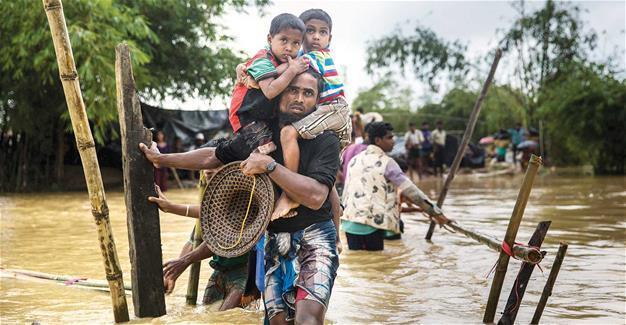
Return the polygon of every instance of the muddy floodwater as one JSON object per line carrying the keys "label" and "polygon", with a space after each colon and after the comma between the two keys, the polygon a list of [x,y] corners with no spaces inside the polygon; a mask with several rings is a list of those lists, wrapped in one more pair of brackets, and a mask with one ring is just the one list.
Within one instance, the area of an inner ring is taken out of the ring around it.
{"label": "muddy floodwater", "polygon": [[[574,323],[625,324],[626,314],[626,259],[625,250],[626,228],[626,177],[593,177],[548,174],[537,177],[516,241],[527,242],[537,222],[551,220],[552,224],[542,248],[549,253],[541,264],[545,272],[534,270],[517,318],[519,324],[529,323],[546,281],[560,241],[569,242],[569,248],[554,289],[542,318],[542,323]],[[387,241],[385,251],[373,253],[344,251],[327,315],[327,322],[341,324],[386,323],[481,323],[492,277],[485,278],[498,256],[487,247],[461,235],[436,230],[432,244],[423,240],[428,225],[418,221],[423,218],[416,214],[404,214],[405,232],[401,241]],[[1,267],[104,280],[104,269],[87,192],[66,193],[10,194],[0,195]],[[0,320],[2,324],[39,322],[45,324],[72,323],[113,323],[111,301],[107,292],[70,287],[58,282],[11,277],[3,273],[0,284]],[[522,175],[485,178],[462,175],[455,179],[444,206],[446,214],[468,228],[476,229],[502,239],[522,180]],[[187,275],[186,271],[178,281],[174,293],[166,297],[167,315],[157,319],[137,319],[132,314],[132,297],[127,297],[132,323],[261,323],[262,313],[257,309],[216,312],[217,305],[189,307],[185,305]],[[126,285],[130,285],[130,267],[123,192],[107,189],[107,197],[113,231]],[[188,237],[194,223],[192,219],[161,213],[163,261],[176,257]],[[511,260],[498,307],[498,319],[520,265],[518,261]],[[192,203],[198,198],[196,189],[171,189],[166,195],[174,201]],[[442,185],[440,181],[431,178],[419,184],[426,193],[435,198]],[[200,296],[210,273],[208,263],[203,263],[201,273]]]}

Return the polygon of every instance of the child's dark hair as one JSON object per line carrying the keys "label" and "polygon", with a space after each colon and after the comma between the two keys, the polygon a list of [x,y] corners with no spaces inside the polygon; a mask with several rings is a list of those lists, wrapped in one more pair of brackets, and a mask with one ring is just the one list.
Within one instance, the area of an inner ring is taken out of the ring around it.
{"label": "child's dark hair", "polygon": [[325,10],[319,9],[308,9],[300,14],[299,18],[305,23],[312,19],[317,19],[323,21],[327,23],[329,27],[329,31],[332,31],[332,20],[329,14],[324,11]]}
{"label": "child's dark hair", "polygon": [[389,132],[393,131],[393,127],[389,123],[385,122],[371,122],[373,123],[369,123],[369,126],[367,131],[369,142],[370,144],[374,144],[376,138],[382,138]]}
{"label": "child's dark hair", "polygon": [[295,29],[301,31],[303,34],[305,31],[305,25],[301,19],[292,14],[287,13],[283,13],[278,15],[272,19],[269,32],[270,36],[273,36],[278,33],[286,29]]}

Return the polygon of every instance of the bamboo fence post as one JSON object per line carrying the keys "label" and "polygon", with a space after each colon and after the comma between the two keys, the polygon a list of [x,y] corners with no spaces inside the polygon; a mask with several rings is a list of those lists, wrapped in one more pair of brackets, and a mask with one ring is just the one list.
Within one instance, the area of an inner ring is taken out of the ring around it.
{"label": "bamboo fence post", "polygon": [[[451,183],[459,167],[467,146],[473,133],[480,111],[482,103],[492,82],[495,73],[502,54],[501,50],[497,49],[487,78],[484,83],[480,94],[475,103],[462,139],[461,143],[458,148],[456,155],[444,184],[444,186],[438,198],[437,204],[440,209],[443,204]],[[435,228],[436,222],[431,220],[425,239],[430,241],[431,239]]]}
{"label": "bamboo fence post", "polygon": [[[538,169],[542,162],[541,157],[532,155],[529,161],[529,166],[527,170],[514,207],[512,215],[510,219],[504,241],[509,247],[513,247],[519,226],[533,185],[534,179],[537,173]],[[483,323],[492,323],[494,319],[498,301],[501,291],[510,256],[503,252],[501,252],[498,259],[495,274],[492,283],[488,300],[483,319]]]}
{"label": "bamboo fence post", "polygon": [[542,293],[540,300],[537,305],[534,315],[531,321],[531,324],[538,324],[543,312],[547,302],[549,296],[551,296],[553,287],[559,272],[564,258],[568,247],[568,243],[560,243],[558,251],[554,261],[547,281]]}
{"label": "bamboo fence post", "polygon": [[131,265],[132,296],[134,312],[137,317],[158,317],[166,314],[163,278],[163,268],[160,224],[158,207],[147,200],[147,196],[156,196],[154,185],[154,170],[152,165],[137,147],[139,142],[149,145],[152,140],[152,132],[144,127],[139,100],[136,93],[136,87],[132,71],[131,57],[128,45],[123,43],[116,46],[115,73],[117,106],[121,135],[124,187],[124,194],[126,209],[129,246],[129,253]]}
{"label": "bamboo fence post", "polygon": [[[522,263],[520,270],[513,285],[502,316],[498,322],[498,325],[510,325],[514,324],[515,320],[527,287],[529,281],[535,266],[535,264],[527,263]],[[538,224],[536,229],[528,243],[528,246],[540,248],[546,235],[552,221],[543,221]]]}
{"label": "bamboo fence post", "polygon": [[[186,298],[186,305],[196,305],[197,301],[197,297],[199,282],[199,277],[201,266],[201,262],[194,262],[191,266],[188,282]],[[192,250],[195,249],[203,243],[202,236],[202,230],[200,222],[200,218],[198,218],[195,225],[194,232],[193,246]],[[199,195],[199,200],[201,201],[204,195],[205,186],[208,181],[205,176],[204,172],[200,171],[200,178],[198,183]]]}
{"label": "bamboo fence post", "polygon": [[85,106],[83,101],[66,24],[61,0],[42,0],[49,24],[53,41],[63,87],[78,148],[84,171],[93,214],[97,228],[107,281],[108,281],[112,299],[115,322],[125,322],[129,320],[128,310],[124,288],[122,272],[118,258],[109,218],[109,213],[95,149],[95,145],[88,121]]}

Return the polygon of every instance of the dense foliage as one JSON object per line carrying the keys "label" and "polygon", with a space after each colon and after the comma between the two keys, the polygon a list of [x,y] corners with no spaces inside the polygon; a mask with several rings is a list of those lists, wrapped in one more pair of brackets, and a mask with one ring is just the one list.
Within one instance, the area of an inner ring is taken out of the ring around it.
{"label": "dense foliage", "polygon": [[[116,44],[126,42],[131,47],[134,73],[140,95],[144,98],[182,97],[188,95],[202,95],[210,98],[227,94],[231,88],[235,65],[242,57],[228,48],[229,37],[222,32],[223,28],[214,22],[228,8],[242,9],[246,4],[245,0],[216,1],[208,0],[181,1],[175,0],[109,0],[101,1],[76,0],[65,2],[64,10],[84,100],[95,139],[100,144],[117,136],[111,127],[117,120],[114,69]],[[62,172],[63,158],[67,145],[66,134],[71,128],[59,77],[53,45],[46,17],[41,1],[25,0],[3,1],[0,16],[0,66],[2,70],[0,77],[0,167],[0,190],[18,190],[49,183],[54,179],[59,180]],[[257,5],[266,4],[266,0],[256,0]]]}
{"label": "dense foliage", "polygon": [[[597,33],[585,28],[580,16],[581,9],[576,4],[548,1],[539,9],[527,14],[523,1],[513,4],[519,16],[509,28],[503,31],[500,45],[505,53],[499,68],[511,64],[516,77],[512,84],[497,84],[492,86],[484,102],[473,140],[493,133],[501,128],[509,128],[519,121],[527,127],[538,129],[540,122],[544,123],[548,158],[554,163],[571,165],[591,163],[598,173],[624,173],[626,112],[625,99],[626,83],[617,77],[619,73],[615,58],[609,57],[600,62],[591,61],[590,54],[596,47]],[[397,33],[372,41],[368,53],[368,67],[411,66],[417,79],[432,85],[433,80],[449,78],[456,86],[445,94],[440,103],[428,103],[416,109],[403,109],[394,103],[393,96],[383,100],[376,98],[393,92],[394,83],[385,79],[372,88],[361,91],[354,103],[368,110],[378,111],[394,123],[397,129],[404,130],[408,121],[420,122],[426,120],[432,124],[437,120],[443,120],[447,129],[462,131],[479,92],[469,87],[470,79],[461,84],[458,78],[469,69],[464,57],[464,49],[458,41],[448,42],[440,38],[431,31],[418,27],[413,35],[407,36]],[[402,97],[411,96],[411,91],[404,89]]]}

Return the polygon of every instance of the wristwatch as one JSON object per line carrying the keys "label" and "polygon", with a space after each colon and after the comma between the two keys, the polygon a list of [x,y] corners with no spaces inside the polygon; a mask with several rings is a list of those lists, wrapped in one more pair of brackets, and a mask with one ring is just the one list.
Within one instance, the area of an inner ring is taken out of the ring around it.
{"label": "wristwatch", "polygon": [[271,161],[271,162],[266,165],[266,173],[268,173],[268,174],[274,171],[277,165],[277,162],[274,160]]}

